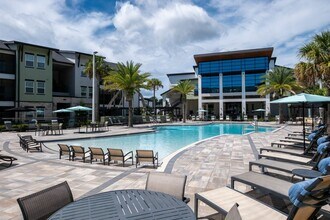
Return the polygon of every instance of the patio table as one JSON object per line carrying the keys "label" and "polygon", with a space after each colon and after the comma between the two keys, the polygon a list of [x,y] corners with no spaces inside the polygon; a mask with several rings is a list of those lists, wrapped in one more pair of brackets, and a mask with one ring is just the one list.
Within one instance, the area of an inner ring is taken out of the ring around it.
{"label": "patio table", "polygon": [[138,219],[196,219],[194,214],[188,205],[182,201],[172,196],[163,193],[144,190],[127,189],[125,190],[118,190],[101,193],[86,197],[71,203],[53,214],[49,219],[57,220],[58,219]]}

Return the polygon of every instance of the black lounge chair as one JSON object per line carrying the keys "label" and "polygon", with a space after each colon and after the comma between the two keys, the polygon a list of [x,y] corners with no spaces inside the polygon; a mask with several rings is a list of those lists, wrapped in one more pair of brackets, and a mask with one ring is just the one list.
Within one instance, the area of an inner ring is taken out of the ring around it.
{"label": "black lounge chair", "polygon": [[133,166],[133,153],[134,152],[130,151],[127,153],[125,155],[121,149],[118,149],[108,148],[108,165],[110,165],[110,162],[113,161],[121,161],[122,163],[123,168],[124,166],[126,161],[131,160]]}
{"label": "black lounge chair", "polygon": [[72,152],[71,148],[69,148],[71,147],[65,144],[58,144],[59,148],[59,158],[60,160],[63,155],[67,155],[69,156],[69,160],[71,160]]}
{"label": "black lounge chair", "polygon": [[18,198],[17,201],[22,212],[24,220],[46,219],[58,210],[65,206],[74,201],[71,190],[67,182],[66,181],[59,184],[43,190],[21,198]]}
{"label": "black lounge chair", "polygon": [[9,162],[9,165],[8,163],[2,164],[0,164],[6,167],[10,167],[12,165],[13,161],[17,160],[17,158],[10,156],[0,154],[0,160],[2,160],[6,162]]}

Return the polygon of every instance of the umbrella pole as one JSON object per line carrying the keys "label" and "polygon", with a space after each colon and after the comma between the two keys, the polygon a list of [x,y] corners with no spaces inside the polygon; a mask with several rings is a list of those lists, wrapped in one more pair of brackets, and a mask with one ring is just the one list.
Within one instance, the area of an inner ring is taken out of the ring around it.
{"label": "umbrella pole", "polygon": [[303,145],[304,153],[306,149],[305,144],[305,109],[304,111],[305,108],[304,101],[302,107],[303,105]]}

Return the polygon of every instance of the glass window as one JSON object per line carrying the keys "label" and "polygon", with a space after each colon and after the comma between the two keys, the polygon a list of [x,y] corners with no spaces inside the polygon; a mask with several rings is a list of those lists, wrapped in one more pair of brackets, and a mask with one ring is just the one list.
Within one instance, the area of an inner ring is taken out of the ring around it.
{"label": "glass window", "polygon": [[45,56],[41,55],[37,55],[37,68],[39,68],[44,69],[45,67]]}
{"label": "glass window", "polygon": [[40,118],[44,118],[45,112],[45,108],[43,107],[37,107],[36,109],[37,117]]}
{"label": "glass window", "polygon": [[25,53],[25,66],[28,67],[34,67],[34,55],[29,53]]}
{"label": "glass window", "polygon": [[202,79],[202,93],[219,93],[219,75],[209,75],[207,76],[203,76]]}
{"label": "glass window", "polygon": [[223,78],[223,91],[224,93],[241,92],[242,90],[242,79],[241,75],[224,75]]}
{"label": "glass window", "polygon": [[245,81],[246,91],[249,92],[253,92],[257,91],[257,87],[264,82],[264,77],[265,73],[250,73],[245,75]]}
{"label": "glass window", "polygon": [[83,69],[81,72],[81,77],[87,77],[87,75],[84,71]]}
{"label": "glass window", "polygon": [[34,93],[34,81],[32,80],[25,80],[25,93]]}
{"label": "glass window", "polygon": [[93,88],[91,87],[89,87],[89,98],[92,98],[93,90]]}
{"label": "glass window", "polygon": [[86,97],[87,95],[87,87],[85,86],[81,86],[81,97]]}
{"label": "glass window", "polygon": [[45,94],[45,82],[43,81],[37,81],[37,93],[40,94]]}

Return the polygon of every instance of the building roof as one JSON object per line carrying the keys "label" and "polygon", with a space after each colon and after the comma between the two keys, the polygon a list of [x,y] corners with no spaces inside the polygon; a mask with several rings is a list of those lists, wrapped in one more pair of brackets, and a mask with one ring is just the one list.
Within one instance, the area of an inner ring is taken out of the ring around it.
{"label": "building roof", "polygon": [[63,63],[73,65],[75,64],[60,54],[54,51],[52,51],[52,57],[55,62]]}
{"label": "building roof", "polygon": [[219,60],[238,59],[242,58],[261,57],[267,57],[270,59],[272,56],[273,51],[273,47],[268,47],[270,48],[262,48],[254,49],[242,50],[234,51],[222,52],[214,53],[202,54],[198,54],[194,55],[195,62],[197,63],[211,61]]}
{"label": "building roof", "polygon": [[4,43],[7,41],[0,40],[0,49],[6,50],[10,50],[10,48]]}
{"label": "building roof", "polygon": [[28,43],[19,41],[6,41],[5,44],[22,44],[30,46],[37,47],[45,49],[51,49],[49,50],[59,51],[59,49],[49,47],[38,45]]}
{"label": "building roof", "polygon": [[169,76],[178,75],[195,75],[195,73],[193,72],[185,72],[183,73],[171,73],[167,74],[168,78]]}
{"label": "building roof", "polygon": [[93,56],[93,54],[90,54],[82,52],[75,51],[69,50],[61,50],[59,51],[65,53],[69,53],[73,54],[77,53],[88,56]]}

